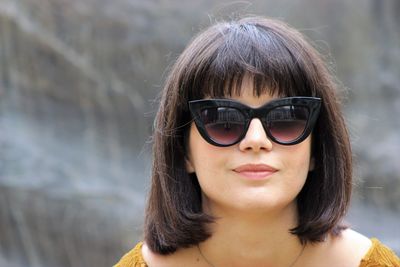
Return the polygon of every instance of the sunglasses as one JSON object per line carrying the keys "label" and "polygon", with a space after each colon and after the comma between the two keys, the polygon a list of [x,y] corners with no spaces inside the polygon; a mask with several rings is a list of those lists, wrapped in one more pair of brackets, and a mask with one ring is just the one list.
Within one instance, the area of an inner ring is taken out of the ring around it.
{"label": "sunglasses", "polygon": [[268,138],[274,142],[283,145],[294,145],[300,143],[309,136],[318,118],[321,102],[321,98],[309,97],[287,97],[273,100],[258,108],[252,108],[237,101],[226,99],[212,99],[194,100],[188,102],[191,114],[197,128],[202,137],[209,143],[216,146],[224,147],[233,145],[241,141],[245,136],[249,127],[250,123],[253,118],[258,118],[261,122]]}

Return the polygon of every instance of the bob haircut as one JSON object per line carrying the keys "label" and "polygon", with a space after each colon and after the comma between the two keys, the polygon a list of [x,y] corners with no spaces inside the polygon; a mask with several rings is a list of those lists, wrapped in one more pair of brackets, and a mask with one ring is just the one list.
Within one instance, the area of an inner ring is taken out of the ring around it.
{"label": "bob haircut", "polygon": [[312,134],[312,154],[315,161],[315,168],[309,172],[305,185],[297,197],[298,207],[298,225],[289,231],[299,238],[302,243],[323,241],[328,233],[339,234],[345,227],[341,225],[341,221],[347,210],[351,194],[352,176],[352,159],[349,138],[336,94],[337,86],[319,54],[298,31],[277,20],[257,17],[252,17],[226,22],[220,22],[210,27],[195,37],[173,65],[166,80],[154,126],[152,180],[145,213],[144,238],[146,243],[152,251],[161,254],[170,254],[178,249],[192,246],[207,239],[212,235],[208,226],[215,221],[213,217],[202,212],[201,190],[195,174],[190,174],[186,171],[185,162],[188,130],[192,122],[188,108],[187,101],[209,97],[228,97],[234,94],[240,94],[241,83],[245,75],[250,75],[253,83],[253,91],[255,96],[267,93],[282,96],[307,96],[320,97],[322,101],[319,117]]}

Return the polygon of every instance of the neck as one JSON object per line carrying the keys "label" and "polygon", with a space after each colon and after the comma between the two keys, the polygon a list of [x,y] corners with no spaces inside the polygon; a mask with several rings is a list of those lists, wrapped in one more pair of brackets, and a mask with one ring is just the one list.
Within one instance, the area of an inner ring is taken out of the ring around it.
{"label": "neck", "polygon": [[212,213],[217,215],[218,218],[211,228],[213,234],[209,239],[200,244],[201,250],[207,259],[214,267],[223,266],[274,266],[290,267],[302,250],[302,246],[297,237],[288,231],[297,225],[297,210],[294,204],[275,213],[265,213],[257,212],[253,214],[249,212],[244,214],[236,212],[232,213],[224,212]]}

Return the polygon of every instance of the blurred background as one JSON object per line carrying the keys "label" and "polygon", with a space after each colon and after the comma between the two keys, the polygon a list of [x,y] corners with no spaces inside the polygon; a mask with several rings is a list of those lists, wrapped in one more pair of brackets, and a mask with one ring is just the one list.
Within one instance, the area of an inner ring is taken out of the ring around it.
{"label": "blurred background", "polygon": [[376,236],[400,254],[400,59],[400,1],[392,0],[280,0],[241,1],[105,0],[0,0],[0,267],[111,266],[140,239],[144,204],[149,180],[152,121],[158,106],[155,99],[159,93],[166,75],[165,69],[170,66],[194,34],[217,20],[226,19],[245,14],[273,16],[284,20],[304,33],[327,59],[344,88],[344,107],[351,135],[355,160],[355,190],[352,207],[347,219],[354,228],[371,237]]}

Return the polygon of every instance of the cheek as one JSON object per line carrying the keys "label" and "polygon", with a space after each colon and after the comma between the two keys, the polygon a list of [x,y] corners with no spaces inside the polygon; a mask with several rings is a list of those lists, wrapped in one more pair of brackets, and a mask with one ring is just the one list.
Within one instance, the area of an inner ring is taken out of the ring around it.
{"label": "cheek", "polygon": [[223,159],[221,151],[221,148],[212,145],[208,143],[202,138],[194,124],[192,124],[190,131],[189,137],[188,148],[188,164],[186,165],[190,167],[191,172],[196,172],[197,176],[201,171],[212,171],[215,165],[218,165],[221,160]]}
{"label": "cheek", "polygon": [[[285,152],[286,152],[283,158],[285,165],[286,169],[291,173],[293,177],[297,179],[302,178],[306,179],[309,171],[313,168],[312,164],[311,153],[311,145],[309,140],[306,141],[298,145],[293,147],[289,147]],[[302,180],[304,179],[299,179]]]}

